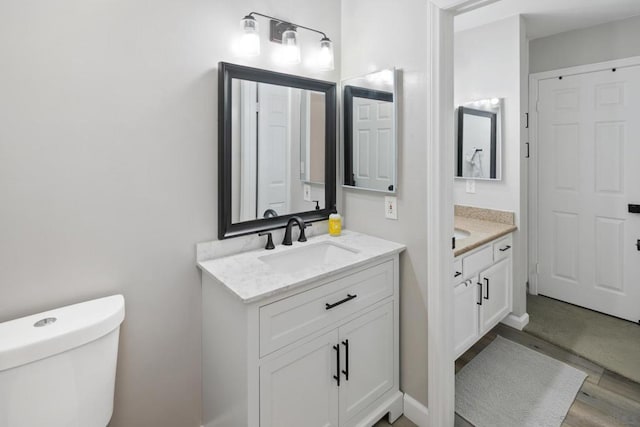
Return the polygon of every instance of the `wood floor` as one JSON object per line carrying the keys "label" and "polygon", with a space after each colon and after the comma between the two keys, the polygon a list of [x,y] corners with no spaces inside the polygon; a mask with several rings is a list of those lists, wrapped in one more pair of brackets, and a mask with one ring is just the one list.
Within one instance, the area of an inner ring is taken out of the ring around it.
{"label": "wood floor", "polygon": [[[534,336],[500,324],[485,336],[455,362],[455,369],[456,373],[495,339],[498,335],[561,361],[585,372],[588,376],[573,403],[562,426],[567,427],[602,427],[606,426],[617,427],[623,427],[640,426],[640,385],[630,380],[605,369],[583,358]],[[467,427],[473,425],[456,415],[456,426]],[[640,363],[640,355],[637,362]]]}
{"label": "wood floor", "polygon": [[[500,324],[480,340],[469,350],[456,360],[454,369],[456,373],[492,342],[498,335],[556,359],[583,371],[588,375],[569,411],[561,427],[640,427],[640,385],[630,380],[605,369],[583,358],[539,338],[521,331]],[[413,423],[402,416],[392,427],[417,427]],[[455,427],[473,427],[473,425],[456,414]],[[373,427],[386,427],[391,425],[384,418]],[[640,355],[637,362],[640,363]]]}

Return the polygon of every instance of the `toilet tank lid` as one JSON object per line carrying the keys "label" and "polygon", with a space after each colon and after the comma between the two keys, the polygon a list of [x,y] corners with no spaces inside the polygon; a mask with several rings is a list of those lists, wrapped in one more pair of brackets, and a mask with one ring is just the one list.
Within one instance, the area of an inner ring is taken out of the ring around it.
{"label": "toilet tank lid", "polygon": [[0,372],[55,355],[91,342],[109,333],[119,327],[124,318],[124,299],[122,295],[116,295],[67,306],[9,321],[0,324]]}

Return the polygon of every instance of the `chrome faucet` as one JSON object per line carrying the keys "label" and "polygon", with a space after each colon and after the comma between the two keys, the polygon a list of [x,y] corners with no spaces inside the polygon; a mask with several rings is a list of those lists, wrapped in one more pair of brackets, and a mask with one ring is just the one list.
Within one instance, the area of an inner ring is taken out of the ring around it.
{"label": "chrome faucet", "polygon": [[307,240],[305,234],[305,224],[303,220],[298,216],[292,216],[288,221],[286,227],[284,238],[282,244],[287,246],[292,245],[292,227],[296,222],[300,230],[300,235],[297,242],[306,242]]}

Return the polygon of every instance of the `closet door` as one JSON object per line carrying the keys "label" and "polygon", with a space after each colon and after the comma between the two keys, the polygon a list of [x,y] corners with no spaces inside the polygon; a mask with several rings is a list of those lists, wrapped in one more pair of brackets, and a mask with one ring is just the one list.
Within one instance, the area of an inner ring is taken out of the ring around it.
{"label": "closet door", "polygon": [[539,237],[538,250],[539,264],[538,293],[636,322],[640,319],[640,245],[640,214],[629,212],[629,204],[640,204],[640,65],[587,73],[577,74],[539,81],[538,89]]}

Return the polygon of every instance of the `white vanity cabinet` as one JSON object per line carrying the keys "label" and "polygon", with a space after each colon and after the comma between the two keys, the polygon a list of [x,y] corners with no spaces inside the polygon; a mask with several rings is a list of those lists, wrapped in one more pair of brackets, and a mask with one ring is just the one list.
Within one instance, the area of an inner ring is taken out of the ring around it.
{"label": "white vanity cabinet", "polygon": [[488,243],[466,254],[461,255],[454,260],[454,348],[455,358],[459,357],[486,333],[506,317],[512,310],[512,238],[510,234],[493,242]]}
{"label": "white vanity cabinet", "polygon": [[250,303],[241,300],[208,274],[203,273],[203,426],[300,427],[349,427],[372,424],[389,411],[393,420],[402,414],[402,394],[399,390],[399,350],[398,253],[389,256],[321,280]]}

